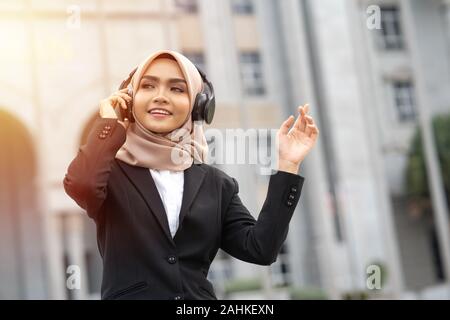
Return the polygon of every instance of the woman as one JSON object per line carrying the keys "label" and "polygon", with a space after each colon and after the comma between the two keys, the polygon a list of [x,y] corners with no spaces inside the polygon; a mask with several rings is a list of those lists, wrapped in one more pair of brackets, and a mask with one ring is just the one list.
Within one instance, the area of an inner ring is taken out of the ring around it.
{"label": "woman", "polygon": [[[64,180],[65,190],[87,213],[96,223],[98,244],[103,261],[102,299],[216,299],[212,285],[207,279],[208,270],[219,248],[240,260],[261,265],[269,265],[274,262],[287,235],[289,222],[299,199],[304,179],[297,174],[300,164],[313,147],[319,132],[308,113],[308,106],[300,108],[297,120],[291,115],[282,125],[278,132],[279,144],[279,170],[270,177],[267,197],[256,222],[239,198],[237,181],[220,170],[204,163],[207,146],[201,125],[195,125],[192,114],[197,95],[203,88],[202,78],[195,66],[184,56],[174,51],[162,50],[153,54],[140,64],[131,80],[133,91],[129,96],[126,88],[118,91],[100,103],[100,117],[95,123],[85,145],[81,146],[75,159],[71,162]],[[119,105],[124,111],[128,109],[127,102],[132,104],[133,122],[128,119],[119,120],[114,108]]]}

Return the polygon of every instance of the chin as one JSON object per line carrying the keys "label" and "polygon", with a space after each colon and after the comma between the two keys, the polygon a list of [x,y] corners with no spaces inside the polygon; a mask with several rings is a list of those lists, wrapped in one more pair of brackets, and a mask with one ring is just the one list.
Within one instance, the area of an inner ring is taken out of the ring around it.
{"label": "chin", "polygon": [[145,123],[145,128],[150,131],[157,133],[168,133],[174,130],[173,126],[164,124],[155,125],[154,123],[151,124]]}
{"label": "chin", "polygon": [[146,129],[152,132],[161,134],[164,133],[169,133],[183,125],[178,121],[174,121],[175,119],[155,120],[145,116],[146,117],[137,117]]}
{"label": "chin", "polygon": [[163,127],[157,126],[145,126],[147,130],[148,130],[155,133],[167,133],[171,131],[173,130],[171,130]]}

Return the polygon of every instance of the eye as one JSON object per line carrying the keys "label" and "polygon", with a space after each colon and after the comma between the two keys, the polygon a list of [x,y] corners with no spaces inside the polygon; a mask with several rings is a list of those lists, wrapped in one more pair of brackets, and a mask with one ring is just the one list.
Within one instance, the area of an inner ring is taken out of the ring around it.
{"label": "eye", "polygon": [[176,87],[172,87],[172,90],[180,93],[184,92],[184,90],[180,88]]}
{"label": "eye", "polygon": [[148,84],[144,84],[143,83],[142,88],[154,88],[154,85],[152,84],[150,84],[146,83]]}

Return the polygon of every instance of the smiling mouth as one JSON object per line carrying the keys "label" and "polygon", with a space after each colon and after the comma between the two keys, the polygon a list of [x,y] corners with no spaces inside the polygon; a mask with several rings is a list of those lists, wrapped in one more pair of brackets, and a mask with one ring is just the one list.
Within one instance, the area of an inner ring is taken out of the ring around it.
{"label": "smiling mouth", "polygon": [[161,115],[168,116],[173,114],[169,111],[165,109],[159,108],[153,108],[148,111],[149,114],[157,116],[158,115],[163,116]]}
{"label": "smiling mouth", "polygon": [[160,119],[168,117],[172,115],[173,114],[169,111],[164,109],[158,108],[154,108],[150,110],[149,109],[148,114],[151,116],[157,119]]}

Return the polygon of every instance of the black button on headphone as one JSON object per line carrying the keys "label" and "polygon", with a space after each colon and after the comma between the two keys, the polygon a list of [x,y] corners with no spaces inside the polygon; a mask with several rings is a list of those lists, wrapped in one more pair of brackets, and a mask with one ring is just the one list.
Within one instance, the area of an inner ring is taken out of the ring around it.
{"label": "black button on headphone", "polygon": [[[215,98],[214,89],[212,84],[207,78],[204,72],[197,66],[196,67],[204,84],[202,91],[196,95],[192,112],[192,120],[197,121],[204,121],[209,125],[212,121],[214,116],[215,110]],[[128,94],[133,98],[133,89],[131,85],[131,80],[134,74],[137,70],[137,66],[122,83],[119,87],[119,90],[126,88],[128,88]],[[127,102],[128,110],[123,110],[120,106],[116,107],[116,111],[118,107],[121,114],[123,120],[124,118],[128,118],[130,122],[136,122],[132,113],[132,109],[133,101]]]}

